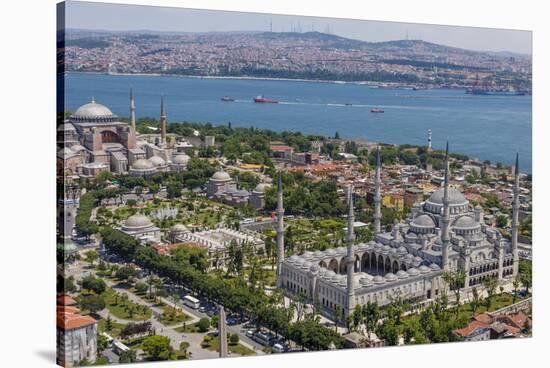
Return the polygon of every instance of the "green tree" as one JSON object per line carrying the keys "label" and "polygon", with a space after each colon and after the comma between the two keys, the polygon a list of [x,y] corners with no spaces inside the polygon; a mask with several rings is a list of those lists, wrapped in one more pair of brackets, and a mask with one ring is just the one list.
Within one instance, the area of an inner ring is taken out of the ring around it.
{"label": "green tree", "polygon": [[204,317],[202,318],[201,318],[197,324],[198,330],[200,333],[208,331],[210,326],[210,322],[208,318]]}
{"label": "green tree", "polygon": [[167,336],[153,335],[145,338],[142,343],[142,348],[152,360],[169,360],[174,359],[173,350],[170,344],[170,340]]}
{"label": "green tree", "polygon": [[229,341],[231,345],[236,345],[238,344],[240,339],[239,340],[239,335],[237,333],[233,333],[232,335],[231,333],[230,339]]}
{"label": "green tree", "polygon": [[100,311],[104,309],[106,305],[103,297],[99,295],[88,295],[82,297],[79,303],[82,309],[87,310],[91,313],[95,314]]}
{"label": "green tree", "polygon": [[93,266],[96,261],[98,260],[99,256],[97,252],[97,251],[92,249],[92,250],[87,251],[85,254],[85,260]]}
{"label": "green tree", "polygon": [[123,364],[128,363],[132,363],[136,362],[137,358],[136,355],[136,351],[132,349],[129,349],[129,350],[122,352],[119,357],[119,363]]}
{"label": "green tree", "polygon": [[489,277],[483,281],[483,284],[488,296],[487,296],[486,300],[486,304],[487,310],[490,310],[495,292],[498,285],[498,280],[494,277]]}

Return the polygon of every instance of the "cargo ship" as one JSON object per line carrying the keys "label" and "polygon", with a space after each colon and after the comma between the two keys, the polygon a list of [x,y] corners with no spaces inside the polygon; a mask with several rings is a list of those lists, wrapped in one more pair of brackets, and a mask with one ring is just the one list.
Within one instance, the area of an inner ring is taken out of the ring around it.
{"label": "cargo ship", "polygon": [[474,95],[500,96],[523,96],[527,93],[525,91],[515,90],[503,90],[491,89],[475,88],[471,88],[466,90],[466,93]]}
{"label": "cargo ship", "polygon": [[221,98],[221,101],[228,102],[234,102],[235,100],[235,99],[229,96],[225,96]]}
{"label": "cargo ship", "polygon": [[270,99],[263,97],[265,96],[257,96],[252,100],[256,103],[279,103],[277,102],[279,101]]}

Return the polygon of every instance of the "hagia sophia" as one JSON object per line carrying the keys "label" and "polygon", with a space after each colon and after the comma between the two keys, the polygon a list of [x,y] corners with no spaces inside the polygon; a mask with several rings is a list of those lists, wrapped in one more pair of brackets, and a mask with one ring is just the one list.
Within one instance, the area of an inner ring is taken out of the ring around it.
{"label": "hagia sophia", "polygon": [[[57,153],[59,171],[64,171],[66,175],[77,175],[84,178],[97,176],[101,171],[108,171],[117,174],[125,174],[147,178],[158,172],[184,172],[191,157],[185,152],[194,147],[186,141],[176,142],[175,139],[169,140],[166,131],[167,117],[162,97],[160,107],[160,133],[151,135],[137,135],[134,94],[130,91],[130,124],[123,122],[107,107],[97,102],[92,98],[91,102],[79,107],[66,121],[58,127],[59,141],[64,143]],[[237,182],[222,168],[215,172],[206,185],[206,193],[209,198],[236,206],[248,204],[255,208],[264,208],[264,192],[269,184],[259,183],[253,191],[237,189]]]}
{"label": "hagia sophia", "polygon": [[311,301],[321,304],[323,314],[333,317],[337,306],[341,307],[347,317],[356,305],[376,302],[383,307],[399,297],[414,303],[430,302],[443,292],[444,285],[443,276],[445,271],[464,272],[466,278],[461,291],[467,292],[491,276],[502,282],[510,281],[517,273],[519,261],[518,250],[519,176],[517,156],[516,158],[511,241],[503,238],[499,230],[484,223],[481,207],[477,206],[473,208],[460,191],[449,187],[449,165],[447,148],[444,187],[436,191],[424,202],[415,204],[407,219],[401,222],[396,222],[390,232],[383,232],[380,226],[381,214],[380,201],[380,155],[378,151],[375,185],[374,241],[355,245],[354,229],[353,188],[349,188],[348,202],[349,210],[346,242],[348,246],[313,252],[308,251],[301,255],[292,255],[286,260],[284,254],[284,236],[282,184],[279,179],[277,214],[278,218],[277,235],[278,254],[277,267],[277,285],[290,294],[302,293]]}
{"label": "hagia sophia", "polygon": [[60,141],[64,144],[58,151],[58,167],[64,169],[66,174],[84,177],[94,177],[102,171],[109,171],[116,174],[129,174],[135,176],[149,177],[157,172],[170,171],[176,172],[185,170],[190,157],[184,152],[188,145],[178,144],[173,140],[168,141],[166,130],[166,114],[163,101],[161,97],[160,118],[160,134],[156,135],[154,144],[136,134],[136,121],[134,97],[131,91],[130,96],[130,124],[121,121],[109,108],[97,102],[92,97],[92,101],[80,107],[62,124],[58,128],[58,134],[63,137]]}

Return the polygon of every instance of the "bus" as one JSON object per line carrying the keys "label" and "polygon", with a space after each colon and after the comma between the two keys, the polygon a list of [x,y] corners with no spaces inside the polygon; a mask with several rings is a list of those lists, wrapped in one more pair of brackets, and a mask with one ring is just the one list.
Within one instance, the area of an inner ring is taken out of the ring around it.
{"label": "bus", "polygon": [[190,295],[186,295],[183,299],[184,304],[191,308],[196,309],[198,309],[200,306],[200,301],[196,298]]}
{"label": "bus", "polygon": [[117,340],[114,340],[112,343],[112,349],[115,354],[119,355],[130,350],[130,348],[125,345],[121,342]]}
{"label": "bus", "polygon": [[270,334],[261,332],[256,332],[258,333],[253,334],[252,339],[260,344],[265,346],[269,346],[275,337]]}

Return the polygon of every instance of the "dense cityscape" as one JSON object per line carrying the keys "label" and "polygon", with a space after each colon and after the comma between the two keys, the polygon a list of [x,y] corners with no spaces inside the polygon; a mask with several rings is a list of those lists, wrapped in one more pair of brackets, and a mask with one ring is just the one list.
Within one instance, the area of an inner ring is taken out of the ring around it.
{"label": "dense cityscape", "polygon": [[129,118],[115,116],[106,105],[94,100],[59,118],[58,135],[59,220],[58,225],[58,362],[69,366],[181,359],[196,359],[334,349],[524,337],[531,335],[531,175],[523,174],[517,164],[509,167],[452,152],[432,149],[432,133],[427,130],[425,146],[396,145],[341,138],[337,131],[332,137],[195,123],[168,123],[165,104],[161,102],[159,119],[137,118],[134,96],[130,91]]}
{"label": "dense cityscape", "polygon": [[483,88],[504,91],[519,91],[531,93],[531,57],[527,55],[472,51],[439,45],[419,40],[399,40],[375,43],[355,40],[320,32],[266,32],[174,34],[165,33],[88,31],[69,28],[66,33],[65,61],[67,70],[84,72],[170,74],[196,76],[278,78],[358,82],[380,87],[433,88]]}

